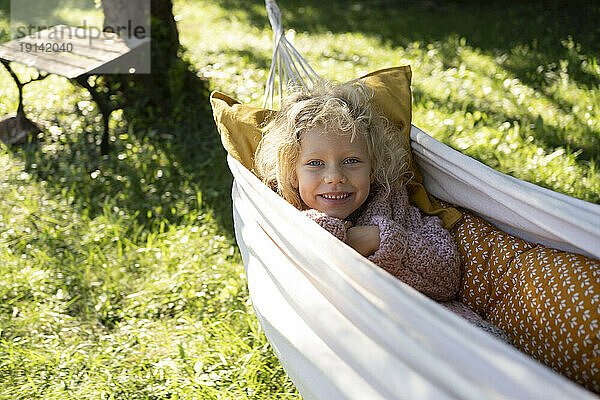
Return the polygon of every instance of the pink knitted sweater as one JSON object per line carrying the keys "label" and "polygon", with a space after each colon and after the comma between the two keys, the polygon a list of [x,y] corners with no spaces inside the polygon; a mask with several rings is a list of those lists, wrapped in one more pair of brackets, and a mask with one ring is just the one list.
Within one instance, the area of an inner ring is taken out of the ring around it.
{"label": "pink knitted sweater", "polygon": [[[443,301],[455,298],[460,285],[460,258],[453,238],[449,232],[442,227],[440,218],[433,216],[425,216],[415,207],[409,204],[406,188],[399,190],[393,190],[387,198],[382,191],[372,194],[367,201],[356,214],[354,225],[365,225],[378,226],[380,231],[380,245],[378,250],[367,258],[396,277],[434,300]],[[346,241],[346,228],[343,220],[328,215],[313,209],[303,211],[309,217],[342,241]]]}

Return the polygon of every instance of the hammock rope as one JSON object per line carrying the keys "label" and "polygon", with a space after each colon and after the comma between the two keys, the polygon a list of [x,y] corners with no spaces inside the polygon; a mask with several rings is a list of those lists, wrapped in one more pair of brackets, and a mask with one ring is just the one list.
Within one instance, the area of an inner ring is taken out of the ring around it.
{"label": "hammock rope", "polygon": [[272,60],[265,89],[265,93],[262,104],[263,108],[274,108],[275,100],[275,92],[277,91],[279,102],[283,98],[284,94],[294,87],[301,87],[308,89],[322,80],[309,64],[287,39],[282,26],[281,11],[274,0],[265,0],[266,8],[268,16],[273,32],[273,42],[274,46]]}

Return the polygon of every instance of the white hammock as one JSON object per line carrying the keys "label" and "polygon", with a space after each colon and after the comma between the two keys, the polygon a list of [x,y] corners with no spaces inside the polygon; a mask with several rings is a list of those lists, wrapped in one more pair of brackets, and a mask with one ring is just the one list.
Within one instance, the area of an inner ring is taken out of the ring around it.
{"label": "white hammock", "polygon": [[[597,397],[513,348],[497,340],[391,276],[321,228],[269,189],[230,155],[227,160],[235,179],[232,191],[236,237],[240,248],[255,312],[268,339],[289,376],[305,399],[358,399],[362,400],[395,399],[588,399]],[[600,258],[600,206],[553,192],[499,173],[453,150],[413,127],[411,131],[412,150],[428,191],[439,198],[475,211],[504,230],[527,240]],[[282,43],[283,29],[276,29],[275,43]],[[270,76],[271,92],[274,85],[273,66]],[[267,0],[268,6],[273,7],[274,2]]]}
{"label": "white hammock", "polygon": [[[228,160],[235,179],[233,193],[235,230],[246,272],[253,305],[264,332],[289,376],[305,399],[583,399],[595,396],[508,345],[500,342],[386,273],[314,223],[269,189],[230,155]],[[451,149],[413,127],[411,133],[412,145],[417,163],[423,173],[426,187],[434,195],[479,212],[510,231],[544,243],[560,244],[563,249],[582,249],[598,258],[600,238],[600,207],[544,189],[499,173]]]}

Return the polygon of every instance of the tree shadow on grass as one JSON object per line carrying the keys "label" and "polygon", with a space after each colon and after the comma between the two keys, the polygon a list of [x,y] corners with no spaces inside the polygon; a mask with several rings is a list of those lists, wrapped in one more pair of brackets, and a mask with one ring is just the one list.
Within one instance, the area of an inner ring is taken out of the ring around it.
{"label": "tree shadow on grass", "polygon": [[[594,162],[600,155],[600,139],[594,130],[576,116],[572,123],[574,129],[565,129],[552,122],[545,121],[538,115],[522,107],[516,112],[509,111],[496,104],[482,101],[475,107],[471,98],[454,99],[450,101],[446,98],[427,93],[418,88],[413,88],[412,94],[415,103],[424,104],[429,101],[433,101],[438,109],[446,111],[450,114],[461,111],[472,114],[476,112],[487,115],[487,123],[498,127],[505,122],[518,123],[522,128],[521,135],[535,134],[537,143],[543,144],[546,149],[552,151],[558,148],[566,147],[572,150],[578,149],[577,159]],[[575,129],[582,133],[575,137],[570,136],[570,132]],[[507,101],[514,103],[516,99],[511,97]]]}
{"label": "tree shadow on grass", "polygon": [[[60,127],[66,134],[57,136],[47,132],[42,133],[41,142],[28,145],[21,149],[15,148],[14,154],[24,160],[28,172],[45,182],[48,189],[58,194],[92,218],[103,213],[105,204],[112,203],[121,212],[135,217],[143,226],[158,226],[162,223],[176,223],[190,215],[210,213],[215,221],[228,236],[233,237],[232,209],[230,195],[232,177],[226,165],[226,154],[217,135],[208,101],[208,85],[197,77],[195,71],[180,71],[189,78],[199,93],[192,93],[195,101],[185,104],[185,110],[179,110],[180,115],[185,114],[185,120],[175,121],[153,128],[152,117],[146,127],[133,133],[126,131],[123,123],[111,131],[114,147],[108,156],[101,156],[96,142],[102,130],[97,109],[86,115],[74,104],[90,96],[73,86],[74,101],[65,101],[65,109],[44,116],[46,126]],[[53,9],[91,7],[88,0],[54,0],[45,6]],[[0,0],[0,19],[10,22],[12,4],[10,0]],[[84,128],[81,132],[69,132],[74,113]],[[41,151],[40,144],[53,143],[50,150]],[[1,39],[8,40],[11,33],[2,31]],[[257,60],[262,66],[267,60]]]}
{"label": "tree shadow on grass", "polygon": [[[410,1],[382,0],[342,0],[327,2],[316,0],[278,0],[284,28],[313,33],[334,32],[359,32],[380,38],[382,43],[403,47],[413,42],[431,43],[455,35],[466,38],[469,44],[486,52],[510,53],[517,46],[533,46],[530,57],[525,57],[524,62],[514,66],[514,74],[525,83],[536,83],[539,74],[535,72],[539,65],[537,54],[544,60],[556,62],[569,57],[568,49],[562,47],[560,42],[572,37],[574,42],[580,44],[582,54],[596,57],[600,56],[600,44],[597,39],[600,35],[600,5],[584,0],[565,2],[559,0],[522,2],[514,1],[483,2],[472,0],[456,0],[452,1],[432,0]],[[222,8],[243,11],[247,22],[261,28],[269,27],[263,0],[221,0]],[[574,79],[589,88],[600,83],[598,77],[574,67],[569,73]]]}
{"label": "tree shadow on grass", "polygon": [[[559,43],[571,36],[581,47],[577,54],[598,58],[600,45],[594,38],[600,36],[596,23],[600,7],[579,0],[564,7],[557,1],[543,3],[531,2],[524,4],[507,2],[481,3],[467,0],[450,2],[434,1],[407,2],[379,0],[323,2],[314,0],[278,0],[283,16],[283,26],[313,33],[331,32],[362,32],[379,38],[381,43],[402,47],[418,41],[423,44],[446,40],[450,36],[464,37],[469,45],[491,55],[510,54],[520,46],[528,51],[510,59],[517,61],[503,64],[504,68],[522,82],[535,88],[545,84],[538,71],[541,61],[560,64],[560,60],[571,58],[569,76],[583,86],[593,89],[599,85],[598,78],[577,66],[577,55]],[[112,199],[124,211],[137,217],[142,224],[177,223],[186,213],[193,214],[203,207],[212,210],[214,218],[224,232],[233,237],[230,193],[232,177],[225,163],[225,153],[218,139],[207,101],[207,93],[198,93],[198,103],[190,106],[187,121],[145,132],[141,143],[118,138],[111,156],[100,158],[94,144],[76,143],[68,155],[59,151],[47,153],[33,152],[24,157],[31,172],[33,163],[46,168],[39,176],[53,184],[56,191],[65,191],[71,201],[91,210],[91,216],[103,212],[103,203]],[[263,0],[221,0],[221,6],[243,14],[247,22],[261,28],[268,27]],[[266,69],[271,61],[243,51],[239,56],[248,58],[259,67]],[[563,133],[556,133],[540,139],[552,146],[560,145]],[[493,109],[481,109],[500,119],[514,117]],[[88,116],[85,123],[92,131],[100,129],[92,116]],[[585,157],[598,158],[599,149],[585,148]],[[127,146],[146,146],[138,153]],[[154,159],[151,154],[156,150],[164,156]],[[570,106],[553,99],[564,110]],[[469,104],[456,104],[451,107],[468,108]]]}
{"label": "tree shadow on grass", "polygon": [[[162,224],[202,224],[207,216],[215,222],[224,235],[234,238],[232,214],[231,191],[232,176],[226,164],[226,153],[222,146],[213,121],[208,100],[208,91],[205,85],[205,90],[198,94],[198,103],[188,105],[187,112],[189,116],[185,122],[173,121],[172,125],[128,133],[125,122],[119,122],[111,131],[113,143],[111,154],[101,156],[98,144],[102,129],[97,109],[84,115],[78,107],[71,111],[79,114],[76,118],[84,128],[83,132],[71,132],[55,137],[46,130],[38,142],[14,149],[14,154],[25,162],[25,170],[44,183],[46,188],[91,218],[102,215],[108,204],[114,213],[136,219],[137,225],[154,232],[159,231]],[[56,113],[53,120],[47,121],[49,126],[66,127],[73,122],[65,117],[71,114],[65,109]],[[73,96],[81,100],[86,95],[75,87]],[[54,145],[42,149],[41,145],[50,143]]]}
{"label": "tree shadow on grass", "polygon": [[[559,0],[522,2],[506,1],[483,2],[472,0],[432,0],[410,1],[388,0],[342,0],[327,2],[316,0],[278,0],[284,28],[316,34],[327,32],[339,33],[360,32],[379,39],[380,44],[392,47],[406,47],[416,42],[423,48],[431,43],[446,42],[453,37],[464,38],[466,44],[481,54],[494,59],[508,75],[542,94],[547,100],[566,113],[570,113],[573,105],[546,90],[561,73],[566,73],[570,82],[589,90],[597,90],[600,85],[600,76],[585,66],[600,60],[600,23],[600,4],[583,0],[564,2]],[[570,143],[561,141],[569,134],[549,125],[550,131],[536,137],[539,143],[548,149],[563,145],[573,145],[581,148],[580,160],[600,160],[597,133],[583,121],[576,121],[581,127],[581,136]],[[221,6],[243,16],[246,22],[261,28],[269,27],[263,0],[220,0]],[[461,60],[451,53],[442,56],[442,61],[446,68],[457,67]],[[496,116],[500,119],[503,114],[500,110]],[[490,103],[488,111],[495,113]],[[536,121],[537,115],[530,118]]]}

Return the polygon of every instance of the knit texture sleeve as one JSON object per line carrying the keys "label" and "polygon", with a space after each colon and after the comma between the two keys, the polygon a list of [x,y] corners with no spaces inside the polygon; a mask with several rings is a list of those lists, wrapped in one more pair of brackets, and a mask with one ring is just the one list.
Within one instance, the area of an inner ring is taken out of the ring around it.
{"label": "knit texture sleeve", "polygon": [[369,259],[399,279],[431,298],[438,301],[454,299],[458,291],[460,282],[460,258],[453,238],[449,232],[442,227],[441,220],[437,217],[423,216],[417,208],[409,204],[406,189],[392,191],[387,197],[382,193],[376,193],[356,222],[356,225],[377,225],[380,230],[380,247]]}
{"label": "knit texture sleeve", "polygon": [[345,224],[343,220],[333,217],[327,215],[321,212],[314,209],[310,209],[308,210],[302,211],[303,214],[311,219],[340,240],[344,242],[346,241],[346,235],[347,229]]}

